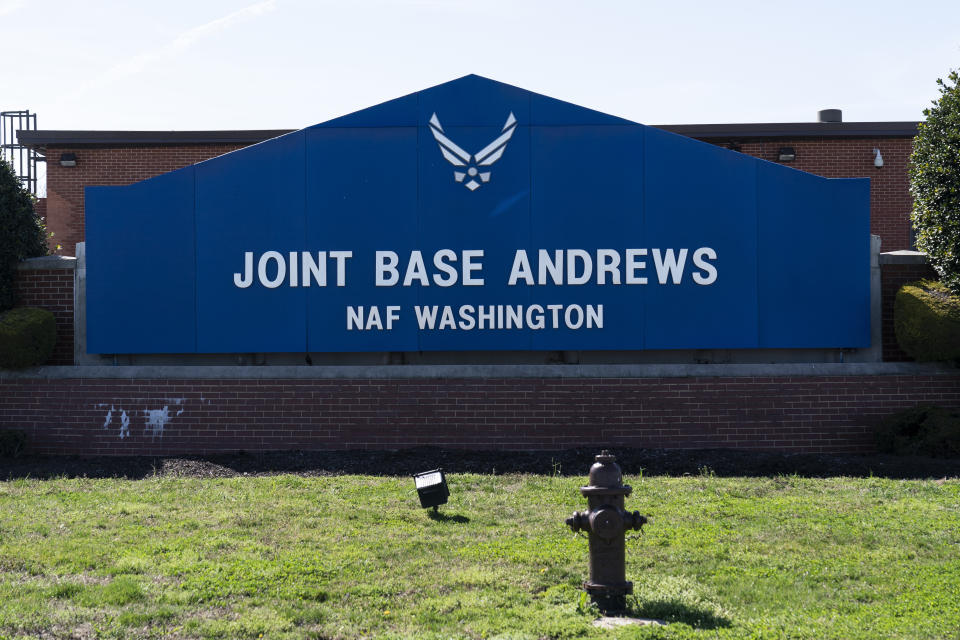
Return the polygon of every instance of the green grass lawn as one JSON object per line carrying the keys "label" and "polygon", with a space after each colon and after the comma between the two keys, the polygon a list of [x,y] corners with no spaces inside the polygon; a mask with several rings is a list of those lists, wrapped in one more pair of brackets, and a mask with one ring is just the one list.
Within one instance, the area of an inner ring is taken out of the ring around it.
{"label": "green grass lawn", "polygon": [[630,605],[634,615],[668,620],[668,626],[598,630],[591,625],[597,615],[578,590],[587,570],[586,539],[568,532],[562,521],[586,503],[577,490],[585,477],[451,475],[451,502],[437,517],[418,508],[411,479],[358,476],[315,478],[284,476],[216,480],[162,477],[139,480],[17,480],[0,483],[0,638],[38,637],[327,638],[562,638],[585,637],[654,638],[960,638],[960,481],[898,481],[882,479],[718,478],[707,473],[692,477],[626,477],[635,489],[626,506],[652,516],[645,535],[629,539],[627,576],[636,586]]}

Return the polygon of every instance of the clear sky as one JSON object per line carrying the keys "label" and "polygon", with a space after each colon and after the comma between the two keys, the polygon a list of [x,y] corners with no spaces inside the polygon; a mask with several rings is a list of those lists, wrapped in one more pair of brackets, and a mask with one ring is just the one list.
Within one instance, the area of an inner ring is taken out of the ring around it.
{"label": "clear sky", "polygon": [[866,1],[629,1],[374,0],[329,2],[300,0],[185,0],[105,2],[90,1],[0,0],[0,110],[27,109],[37,113],[39,129],[191,130],[300,128],[471,73],[477,74],[647,124],[814,121],[819,108],[842,108],[845,121],[917,120],[938,91],[934,81],[960,65],[960,0]]}

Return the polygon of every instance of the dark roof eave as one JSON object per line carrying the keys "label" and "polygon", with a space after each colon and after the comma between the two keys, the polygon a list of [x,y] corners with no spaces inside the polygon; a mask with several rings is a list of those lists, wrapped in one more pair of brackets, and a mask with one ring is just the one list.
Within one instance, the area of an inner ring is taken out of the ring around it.
{"label": "dark roof eave", "polygon": [[[195,144],[253,144],[289,133],[296,130],[281,129],[275,130],[177,131],[100,131],[78,130],[22,130],[17,132],[19,142],[26,146],[41,150],[49,146],[180,145]],[[918,122],[846,122],[842,123],[767,123],[654,125],[661,129],[693,138],[722,139],[827,137],[914,137],[917,133]]]}
{"label": "dark roof eave", "polygon": [[698,138],[793,138],[816,137],[838,138],[857,137],[863,138],[874,137],[913,137],[917,135],[919,122],[852,122],[830,123],[758,123],[736,124],[698,124],[654,125],[658,128],[689,137]]}
{"label": "dark roof eave", "polygon": [[222,144],[252,144],[280,136],[295,131],[290,129],[280,130],[235,130],[213,131],[100,131],[78,130],[22,130],[17,132],[18,139],[21,144],[37,149],[41,149],[51,146],[76,146],[153,145]]}

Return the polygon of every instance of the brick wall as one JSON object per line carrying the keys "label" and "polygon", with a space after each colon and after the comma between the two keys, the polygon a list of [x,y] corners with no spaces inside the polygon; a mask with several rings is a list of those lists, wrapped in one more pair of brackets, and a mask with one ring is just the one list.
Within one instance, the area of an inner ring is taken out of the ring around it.
{"label": "brick wall", "polygon": [[[911,249],[909,214],[912,208],[907,171],[907,164],[912,148],[912,138],[877,138],[863,139],[803,138],[741,143],[741,152],[776,163],[780,147],[794,147],[797,159],[784,165],[828,178],[867,177],[871,178],[871,233],[880,236],[882,241],[881,251],[890,251]],[[881,169],[874,166],[874,148],[879,148],[885,164]],[[716,142],[725,147],[727,142]]]}
{"label": "brick wall", "polygon": [[[84,187],[100,185],[127,185],[163,173],[184,167],[247,146],[243,144],[211,144],[209,145],[97,147],[58,147],[51,145],[48,150],[46,214],[48,231],[55,233],[50,242],[52,251],[59,242],[62,246],[61,255],[75,256],[75,244],[84,240]],[[77,154],[77,167],[62,167],[57,160],[65,151]]]}
{"label": "brick wall", "polygon": [[56,322],[57,340],[53,357],[49,364],[62,365],[72,365],[74,361],[74,271],[71,264],[69,268],[34,268],[28,264],[19,266],[17,282],[18,305],[44,308],[54,313]]}
{"label": "brick wall", "polygon": [[248,380],[94,379],[20,379],[0,375],[0,427],[26,430],[30,451],[38,453],[149,455],[273,450],[390,449],[430,444],[450,448],[520,450],[610,446],[686,448],[711,447],[802,452],[867,452],[873,448],[872,427],[886,415],[921,402],[960,408],[960,375],[920,375],[664,378],[533,378]]}
{"label": "brick wall", "polygon": [[896,338],[894,320],[894,308],[896,293],[904,284],[922,279],[938,279],[938,275],[929,264],[881,264],[881,280],[882,302],[881,313],[883,333],[883,361],[905,361],[913,359],[899,348]]}

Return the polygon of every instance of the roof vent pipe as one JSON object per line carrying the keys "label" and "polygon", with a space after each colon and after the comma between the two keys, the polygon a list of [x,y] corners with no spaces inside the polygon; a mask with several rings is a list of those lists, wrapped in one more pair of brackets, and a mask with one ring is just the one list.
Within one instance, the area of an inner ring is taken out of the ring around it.
{"label": "roof vent pipe", "polygon": [[842,110],[838,109],[825,109],[818,112],[818,121],[822,123],[838,123],[842,122]]}

